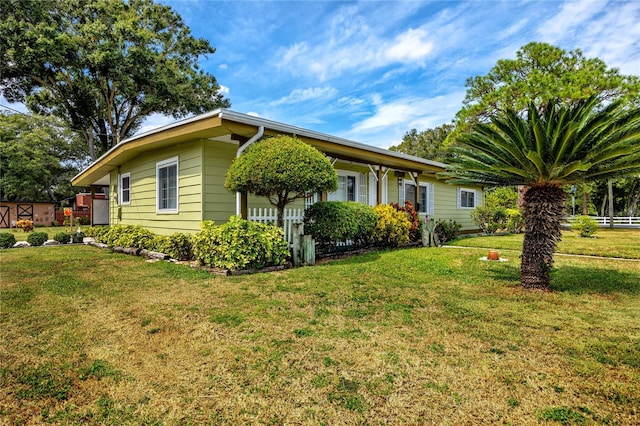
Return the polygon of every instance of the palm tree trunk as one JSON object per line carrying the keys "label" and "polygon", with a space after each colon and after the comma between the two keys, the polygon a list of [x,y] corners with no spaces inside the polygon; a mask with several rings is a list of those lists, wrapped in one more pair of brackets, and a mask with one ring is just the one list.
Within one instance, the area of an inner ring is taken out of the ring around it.
{"label": "palm tree trunk", "polygon": [[534,289],[549,290],[550,274],[553,262],[553,257],[557,244],[561,238],[561,221],[564,215],[565,194],[560,186],[553,184],[532,185],[524,195],[523,202],[525,221],[525,233],[522,252],[521,271],[521,284],[526,289]]}

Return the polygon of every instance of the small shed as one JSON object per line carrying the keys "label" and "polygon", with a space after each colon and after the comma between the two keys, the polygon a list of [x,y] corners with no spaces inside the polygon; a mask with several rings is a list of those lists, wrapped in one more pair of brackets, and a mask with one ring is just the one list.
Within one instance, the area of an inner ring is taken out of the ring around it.
{"label": "small shed", "polygon": [[0,228],[15,228],[17,220],[29,220],[33,221],[34,225],[40,224],[43,226],[52,226],[55,220],[55,205],[51,202],[13,201],[3,201],[0,201]]}

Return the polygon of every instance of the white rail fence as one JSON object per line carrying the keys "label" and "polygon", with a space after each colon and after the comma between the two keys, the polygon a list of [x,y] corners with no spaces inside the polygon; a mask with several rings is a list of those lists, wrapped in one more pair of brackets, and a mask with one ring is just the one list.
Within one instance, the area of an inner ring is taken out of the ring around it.
{"label": "white rail fence", "polygon": [[[640,217],[613,217],[613,225],[621,227],[640,227]],[[590,216],[598,222],[599,226],[606,227],[610,225],[610,217],[598,217]],[[575,217],[568,217],[568,221],[571,223]]]}
{"label": "white rail fence", "polygon": [[[284,238],[290,245],[293,241],[293,223],[302,223],[304,216],[304,209],[284,209]],[[277,225],[277,209],[273,208],[254,208],[248,210],[248,220],[268,224]]]}

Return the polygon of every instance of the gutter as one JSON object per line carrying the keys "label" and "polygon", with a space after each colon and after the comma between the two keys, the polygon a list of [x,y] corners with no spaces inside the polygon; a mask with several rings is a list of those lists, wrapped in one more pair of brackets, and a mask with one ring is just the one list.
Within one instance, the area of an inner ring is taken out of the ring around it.
{"label": "gutter", "polygon": [[[251,145],[262,137],[264,133],[264,126],[260,125],[256,134],[249,139],[246,143],[239,147],[237,151],[236,158],[239,158],[242,153]],[[242,196],[240,192],[236,192],[236,215],[240,215],[242,211],[241,204],[241,200]],[[221,118],[223,113],[220,113]]]}

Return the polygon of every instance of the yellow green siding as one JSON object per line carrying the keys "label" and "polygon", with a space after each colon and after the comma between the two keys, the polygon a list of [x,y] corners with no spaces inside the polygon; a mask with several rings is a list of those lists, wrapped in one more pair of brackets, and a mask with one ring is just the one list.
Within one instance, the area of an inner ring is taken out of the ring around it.
{"label": "yellow green siding", "polygon": [[237,145],[229,143],[208,140],[204,143],[203,168],[203,220],[212,220],[220,224],[228,221],[229,217],[235,214],[235,194],[228,191],[224,186],[227,171],[236,155]]}
{"label": "yellow green siding", "polygon": [[[199,230],[202,217],[202,158],[203,144],[199,141],[195,141],[168,148],[147,153],[140,157],[121,165],[118,171],[111,172],[111,224],[123,223],[142,226],[157,234],[170,234],[177,231],[188,232],[195,232]],[[174,213],[157,212],[156,163],[162,161],[174,158],[178,158],[178,212]],[[131,178],[130,204],[118,205],[117,195],[118,174],[130,173]]]}

